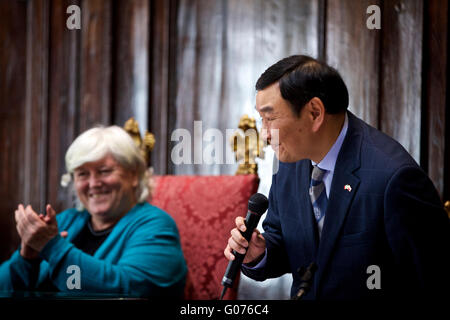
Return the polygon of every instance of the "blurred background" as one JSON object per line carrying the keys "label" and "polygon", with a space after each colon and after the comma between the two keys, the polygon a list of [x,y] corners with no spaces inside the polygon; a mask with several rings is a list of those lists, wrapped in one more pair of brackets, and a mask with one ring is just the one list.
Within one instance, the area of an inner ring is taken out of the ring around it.
{"label": "blurred background", "polygon": [[[244,113],[256,117],[254,84],[263,71],[281,58],[294,54],[306,54],[326,61],[339,70],[349,88],[350,110],[370,124],[398,140],[430,176],[444,201],[450,199],[449,145],[450,141],[450,112],[447,106],[448,66],[448,1],[404,0],[134,0],[125,1],[95,0],[0,0],[0,262],[7,258],[19,243],[14,220],[14,211],[19,203],[30,204],[42,213],[46,203],[51,203],[57,211],[72,206],[71,196],[60,184],[60,176],[65,173],[64,156],[66,149],[79,133],[97,124],[123,124],[132,115],[139,122],[141,131],[148,130],[155,134],[156,142],[151,161],[156,174],[196,174],[201,175],[234,174],[236,165],[174,165],[169,158],[172,147],[171,134],[177,127],[193,131],[194,121],[202,120],[203,129],[216,128],[222,131],[235,128]],[[273,153],[268,149],[266,159],[260,166],[261,192],[268,194]],[[381,29],[369,30],[366,25],[368,5],[378,5],[381,10]],[[70,15],[66,10],[73,3],[81,8],[81,30],[69,30],[65,24]],[[291,281],[285,278],[276,283],[266,297],[277,298],[287,297]],[[252,298],[251,291],[246,289],[247,279],[242,280],[241,298]],[[258,293],[261,298],[271,285],[262,286]]]}

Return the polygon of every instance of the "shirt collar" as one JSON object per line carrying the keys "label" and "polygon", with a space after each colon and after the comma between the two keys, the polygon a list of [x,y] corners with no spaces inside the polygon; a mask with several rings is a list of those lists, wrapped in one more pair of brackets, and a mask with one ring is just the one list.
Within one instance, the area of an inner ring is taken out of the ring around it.
{"label": "shirt collar", "polygon": [[334,172],[334,169],[338,155],[343,143],[348,127],[348,116],[346,112],[345,114],[345,118],[343,126],[339,135],[335,142],[331,148],[326,155],[318,164],[311,160],[311,162],[313,166],[317,165],[320,169],[326,170],[330,172]]}

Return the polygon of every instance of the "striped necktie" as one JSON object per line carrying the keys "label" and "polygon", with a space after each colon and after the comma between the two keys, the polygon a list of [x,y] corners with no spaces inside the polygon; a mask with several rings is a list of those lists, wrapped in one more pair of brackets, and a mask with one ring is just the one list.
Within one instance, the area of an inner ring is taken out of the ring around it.
{"label": "striped necktie", "polygon": [[311,180],[309,191],[310,198],[313,208],[315,219],[319,226],[319,233],[320,235],[323,224],[323,219],[326,211],[328,200],[326,193],[325,186],[323,180],[326,170],[321,169],[317,166],[314,166],[312,171]]}

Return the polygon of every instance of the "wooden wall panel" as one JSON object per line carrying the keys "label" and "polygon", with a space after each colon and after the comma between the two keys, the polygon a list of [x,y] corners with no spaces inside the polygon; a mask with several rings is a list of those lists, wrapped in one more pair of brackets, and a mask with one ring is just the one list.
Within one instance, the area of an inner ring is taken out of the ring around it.
{"label": "wooden wall panel", "polygon": [[0,8],[1,20],[7,26],[1,29],[0,38],[5,47],[1,52],[0,61],[2,65],[1,90],[2,111],[1,124],[2,132],[0,149],[2,154],[2,171],[0,179],[2,183],[1,196],[2,202],[0,206],[2,237],[6,238],[3,243],[7,244],[0,252],[0,256],[8,256],[16,247],[19,242],[15,228],[14,211],[20,202],[25,205],[31,204],[34,210],[41,212],[45,206],[46,178],[47,160],[46,156],[47,142],[47,100],[48,32],[48,1],[40,0],[26,2],[2,3]]}
{"label": "wooden wall panel", "polygon": [[24,171],[23,200],[24,204],[31,204],[35,211],[43,213],[45,209],[47,182],[46,176],[47,168],[47,130],[48,76],[48,61],[49,43],[48,39],[49,27],[49,1],[42,0],[28,2],[27,13],[27,48],[26,63],[27,67],[26,90],[26,104],[24,118],[25,137],[23,137],[24,157],[24,165],[22,169]]}
{"label": "wooden wall panel", "polygon": [[80,1],[64,0],[64,1],[51,1],[50,34],[49,87],[48,138],[47,163],[48,167],[47,182],[48,187],[47,194],[47,200],[58,212],[73,205],[72,198],[68,190],[60,185],[61,176],[66,172],[64,159],[67,149],[78,133],[78,122],[79,88],[79,59],[81,30],[70,30],[66,28],[66,20],[68,16],[66,12],[67,7],[73,4],[80,5]]}
{"label": "wooden wall panel", "polygon": [[81,9],[82,11],[81,36],[80,97],[79,128],[81,132],[86,130],[97,124],[110,125],[112,120],[111,108],[112,58],[112,9],[113,2],[106,0],[83,0]]}
{"label": "wooden wall panel", "polygon": [[201,129],[218,128],[222,105],[220,105],[220,95],[226,64],[225,58],[227,53],[224,47],[224,39],[228,13],[223,1],[210,1],[204,0],[196,1],[194,6],[190,1],[180,1],[178,16],[177,59],[176,86],[176,128],[188,129],[191,136],[191,150],[190,161],[196,164],[183,164],[175,166],[175,174],[207,174],[206,170],[211,170],[214,166],[207,166],[200,164],[203,155],[202,134],[201,130],[194,131],[194,121],[203,121]]}
{"label": "wooden wall panel", "polygon": [[[427,170],[429,175],[439,192],[443,200],[449,200],[448,196],[444,199],[443,195],[444,191],[444,169],[445,165],[450,166],[445,161],[445,131],[449,124],[446,125],[447,69],[447,49],[448,45],[447,38],[448,23],[447,19],[448,11],[448,0],[442,1],[435,0],[425,2],[424,41],[423,77],[424,75],[423,96],[422,120],[423,132],[422,136],[421,165]],[[446,184],[450,184],[449,180]]]}
{"label": "wooden wall panel", "polygon": [[151,38],[150,51],[150,62],[149,115],[149,123],[150,131],[155,135],[156,143],[153,151],[151,155],[151,163],[156,174],[166,174],[172,172],[170,161],[170,155],[169,150],[170,142],[170,128],[171,118],[176,116],[170,112],[171,94],[173,87],[172,83],[175,76],[172,72],[175,72],[173,62],[174,41],[169,40],[176,30],[176,22],[173,16],[176,12],[177,1],[155,0],[151,2],[150,40]]}
{"label": "wooden wall panel", "polygon": [[[187,1],[179,1],[177,25],[176,98],[176,128],[183,128],[190,131],[192,140],[198,142],[192,144],[192,152],[198,154],[201,161],[202,150],[208,142],[202,142],[202,132],[194,133],[194,121],[202,121],[203,132],[210,128],[219,129],[225,137],[226,129],[236,128],[241,116],[246,113],[256,117],[254,108],[255,100],[255,83],[264,70],[282,58],[295,54],[306,54],[318,57],[319,43],[318,39],[319,27],[319,1],[253,1]],[[236,168],[232,166],[203,164],[179,164],[174,169],[175,174],[233,174]],[[228,148],[228,141],[223,140],[223,161]],[[196,162],[193,154],[190,161]]]}
{"label": "wooden wall panel", "polygon": [[[379,5],[379,1],[327,0],[326,12],[325,54],[327,62],[338,70],[346,83],[349,91],[349,110],[373,126],[379,127],[378,118],[379,94],[379,54],[380,30],[369,30],[366,25],[368,16],[366,12],[368,6],[374,4]],[[383,33],[386,26],[382,25]]]}
{"label": "wooden wall panel", "polygon": [[421,128],[422,46],[423,20],[423,0],[402,1],[386,0],[383,4],[383,20],[382,25],[383,35],[381,57],[381,68],[380,117],[381,130],[400,142],[413,157],[420,163]]}
{"label": "wooden wall panel", "polygon": [[148,68],[149,52],[148,48],[149,34],[149,17],[150,9],[148,0],[134,0],[132,1],[121,1],[117,2],[114,11],[114,49],[113,53],[114,59],[114,69],[113,112],[114,116],[113,123],[122,126],[133,115],[138,122],[142,133],[148,128]]}
{"label": "wooden wall panel", "polygon": [[24,87],[26,80],[26,38],[27,10],[27,3],[16,1],[12,3],[1,0],[0,5],[0,20],[3,27],[0,28],[0,72],[0,191],[0,261],[5,260],[16,247],[19,239],[15,228],[14,211],[22,200],[24,176],[22,168],[24,164],[22,143],[25,135],[24,119],[26,98]]}

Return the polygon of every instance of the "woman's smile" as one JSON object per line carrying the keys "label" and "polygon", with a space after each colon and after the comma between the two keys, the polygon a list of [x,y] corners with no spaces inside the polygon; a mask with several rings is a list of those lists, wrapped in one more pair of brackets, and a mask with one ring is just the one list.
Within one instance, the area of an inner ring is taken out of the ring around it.
{"label": "woman's smile", "polygon": [[74,170],[75,182],[75,187],[79,198],[83,205],[91,215],[94,223],[102,224],[102,222],[115,221],[124,215],[136,202],[136,197],[135,192],[137,184],[137,177],[131,172],[122,167],[111,155],[108,155],[96,161],[86,163]]}

